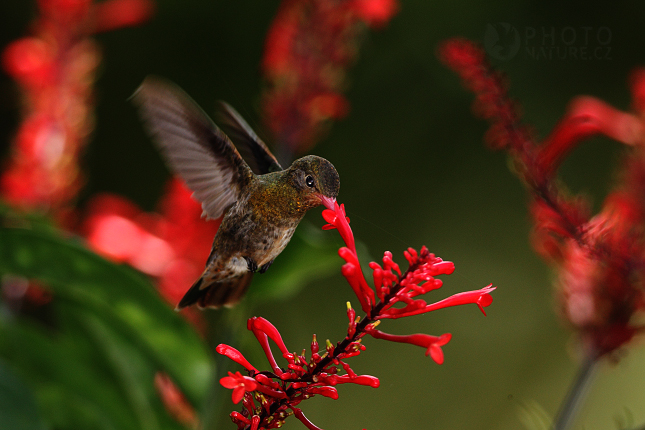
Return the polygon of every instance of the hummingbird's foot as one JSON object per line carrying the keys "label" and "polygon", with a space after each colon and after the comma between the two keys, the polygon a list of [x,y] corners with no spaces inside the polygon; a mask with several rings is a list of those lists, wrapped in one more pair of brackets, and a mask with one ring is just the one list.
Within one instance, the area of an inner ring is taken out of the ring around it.
{"label": "hummingbird's foot", "polygon": [[273,260],[272,260],[267,263],[266,263],[260,267],[259,272],[260,273],[262,274],[266,272],[272,264],[273,262]]}
{"label": "hummingbird's foot", "polygon": [[252,258],[248,257],[245,256],[244,259],[246,260],[248,269],[251,272],[257,272],[258,270],[258,266],[257,264]]}

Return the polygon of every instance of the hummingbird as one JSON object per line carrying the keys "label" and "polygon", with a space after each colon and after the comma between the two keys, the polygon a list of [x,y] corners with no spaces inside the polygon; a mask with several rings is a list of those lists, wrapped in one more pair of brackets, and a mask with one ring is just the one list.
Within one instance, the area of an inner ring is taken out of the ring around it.
{"label": "hummingbird", "polygon": [[340,178],[332,163],[321,157],[309,155],[296,160],[287,169],[283,169],[273,154],[236,110],[224,102],[219,102],[218,122],[228,135],[217,126],[183,90],[166,80],[155,77],[147,77],[131,98],[138,106],[145,126],[172,171],[183,179],[201,205],[205,219],[222,219],[201,277],[192,285],[177,305],[176,311],[195,304],[199,309],[229,307],[239,302],[245,293],[255,272],[264,273],[288,244],[296,228],[308,210],[323,204],[328,206],[334,202],[339,190]]}

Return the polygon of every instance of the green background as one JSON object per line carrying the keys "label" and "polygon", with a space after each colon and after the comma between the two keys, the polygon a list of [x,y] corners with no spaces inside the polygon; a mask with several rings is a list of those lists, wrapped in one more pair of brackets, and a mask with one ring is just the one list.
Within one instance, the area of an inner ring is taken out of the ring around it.
{"label": "green background", "polygon": [[[544,428],[544,420],[554,415],[576,371],[575,339],[555,313],[551,272],[530,248],[526,193],[508,168],[507,156],[487,150],[481,140],[488,125],[470,114],[471,94],[461,88],[458,77],[439,63],[434,52],[439,41],[460,35],[483,43],[487,24],[508,23],[520,32],[520,51],[508,61],[492,61],[508,75],[512,95],[523,105],[524,118],[542,137],[553,127],[574,95],[594,95],[621,109],[630,108],[629,71],[645,63],[645,3],[633,1],[594,2],[524,1],[446,1],[400,0],[400,12],[383,30],[369,33],[349,74],[351,111],[311,152],[333,161],[343,181],[338,200],[346,204],[356,237],[366,245],[360,256],[365,262],[389,249],[402,265],[404,248],[425,245],[434,253],[456,263],[456,271],[434,295],[437,300],[459,291],[477,289],[491,283],[498,286],[486,318],[473,306],[455,308],[383,324],[383,330],[395,333],[453,333],[453,339],[444,349],[446,362],[439,367],[417,347],[366,339],[367,352],[350,362],[355,371],[380,377],[381,388],[339,386],[340,400],[316,398],[300,405],[312,421],[325,429],[398,429],[402,428],[497,429]],[[259,124],[260,64],[265,34],[278,7],[278,1],[159,0],[156,17],[146,25],[97,35],[104,56],[97,83],[96,128],[83,161],[88,182],[79,200],[81,205],[96,192],[113,191],[132,199],[148,211],[154,208],[169,174],[145,135],[128,98],[147,74],[158,74],[176,82],[210,113],[216,99],[228,100],[254,125]],[[281,330],[289,349],[300,350],[308,345],[314,332],[321,339],[340,340],[346,329],[345,301],[356,301],[340,273],[340,258],[337,272],[282,300],[264,301],[252,313],[269,319]],[[617,364],[603,363],[574,428],[607,429],[634,426],[645,421],[645,353],[638,338]],[[589,195],[597,207],[610,187],[621,147],[605,138],[589,139],[566,160],[560,174],[571,190]],[[540,36],[555,29],[554,47],[568,47],[560,32],[570,27],[578,37],[571,47],[585,47],[583,27],[591,27],[589,46],[599,46],[593,37],[601,26],[611,30],[609,58],[583,60],[569,55],[561,59],[536,59],[526,54],[525,47],[551,47],[551,39]],[[36,8],[27,0],[0,1],[0,47],[23,35]],[[13,83],[3,74],[0,79],[0,144],[4,153],[19,119],[18,94]],[[233,340],[259,368],[266,363],[248,331],[241,331]],[[306,217],[313,225],[323,225],[318,208]],[[292,417],[283,428],[304,428]],[[525,40],[532,28],[538,32],[535,40]],[[267,277],[281,264],[278,258]],[[251,312],[240,308],[226,313]]]}

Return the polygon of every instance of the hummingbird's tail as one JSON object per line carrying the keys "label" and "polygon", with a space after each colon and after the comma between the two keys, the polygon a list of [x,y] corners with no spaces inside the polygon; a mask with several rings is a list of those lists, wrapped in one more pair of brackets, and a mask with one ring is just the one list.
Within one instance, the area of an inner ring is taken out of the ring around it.
{"label": "hummingbird's tail", "polygon": [[186,307],[196,304],[199,309],[210,308],[217,309],[223,306],[231,307],[238,303],[245,293],[252,278],[254,272],[245,272],[239,276],[225,281],[207,283],[209,282],[202,275],[185,294],[175,309],[178,311]]}

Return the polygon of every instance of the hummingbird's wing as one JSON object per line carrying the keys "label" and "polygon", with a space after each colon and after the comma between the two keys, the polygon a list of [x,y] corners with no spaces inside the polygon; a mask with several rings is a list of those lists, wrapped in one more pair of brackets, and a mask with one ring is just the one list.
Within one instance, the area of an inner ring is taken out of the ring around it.
{"label": "hummingbird's wing", "polygon": [[216,112],[216,122],[231,139],[234,143],[255,174],[259,175],[283,170],[280,164],[262,140],[257,135],[237,111],[231,106],[225,102],[219,100]]}
{"label": "hummingbird's wing", "polygon": [[209,218],[219,218],[230,205],[237,201],[241,191],[253,178],[253,173],[229,139],[184,91],[170,82],[154,77],[147,77],[132,97],[139,106],[144,121],[170,167],[182,178],[193,192],[194,197],[200,201],[205,214]]}

